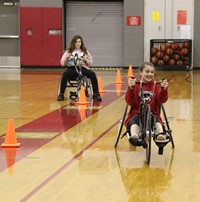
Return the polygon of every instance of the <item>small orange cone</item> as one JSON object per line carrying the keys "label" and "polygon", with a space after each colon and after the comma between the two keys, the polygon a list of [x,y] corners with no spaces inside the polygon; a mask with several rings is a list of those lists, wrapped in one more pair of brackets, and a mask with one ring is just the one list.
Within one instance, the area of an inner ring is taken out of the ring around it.
{"label": "small orange cone", "polygon": [[115,83],[117,84],[121,84],[125,82],[122,81],[120,70],[118,68],[117,72],[116,79]]}
{"label": "small orange cone", "polygon": [[83,105],[87,104],[86,105],[91,103],[89,102],[87,102],[85,92],[85,90],[83,86],[81,86],[80,94],[79,99],[78,101],[73,104],[78,104],[79,106],[79,104]]}
{"label": "small orange cone", "polygon": [[1,147],[19,147],[21,143],[19,143],[17,142],[15,130],[14,125],[13,119],[9,119],[8,122],[8,124],[6,134],[5,139],[3,144],[1,144]]}
{"label": "small orange cone", "polygon": [[122,84],[116,84],[116,88],[117,96],[119,97],[121,93],[122,88]]}
{"label": "small orange cone", "polygon": [[86,116],[86,110],[87,106],[85,105],[81,105],[79,106],[78,107],[79,112],[81,119],[82,122],[85,118]]}
{"label": "small orange cone", "polygon": [[128,73],[127,77],[129,78],[134,77],[133,70],[132,69],[132,65],[130,64],[129,66]]}
{"label": "small orange cone", "polygon": [[99,93],[105,93],[105,91],[103,89],[102,80],[100,76],[98,78],[98,83]]}
{"label": "small orange cone", "polygon": [[3,150],[5,151],[7,163],[7,168],[9,173],[12,174],[15,162],[16,155],[17,149],[18,148],[14,148],[14,147],[12,148],[4,148]]}

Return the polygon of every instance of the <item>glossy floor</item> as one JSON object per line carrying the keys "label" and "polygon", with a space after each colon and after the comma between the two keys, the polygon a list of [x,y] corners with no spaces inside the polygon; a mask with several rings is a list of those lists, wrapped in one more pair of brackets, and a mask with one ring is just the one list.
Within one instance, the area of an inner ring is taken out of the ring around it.
{"label": "glossy floor", "polygon": [[[9,123],[13,121],[18,143],[22,143],[19,148],[0,148],[0,201],[6,202],[23,201],[31,201],[38,202],[42,201],[85,202],[101,201],[106,202],[178,202],[196,202],[200,200],[200,117],[200,92],[200,71],[157,71],[156,76],[156,81],[167,77],[169,81],[169,101],[164,105],[172,129],[175,146],[174,151],[169,143],[165,148],[163,155],[158,155],[158,147],[152,143],[152,152],[150,165],[146,164],[145,150],[140,147],[135,148],[129,144],[126,137],[119,141],[117,149],[114,148],[119,123],[125,107],[124,96],[127,86],[127,71],[120,70],[123,84],[115,84],[117,71],[96,71],[98,78],[102,79],[102,88],[106,92],[102,94],[103,102],[99,103],[92,102],[90,97],[88,106],[71,104],[69,98],[61,102],[56,101],[58,86],[61,70],[38,70],[0,69],[0,145],[5,141],[4,136]],[[67,98],[70,92],[65,92]],[[134,70],[136,77],[138,72]]]}

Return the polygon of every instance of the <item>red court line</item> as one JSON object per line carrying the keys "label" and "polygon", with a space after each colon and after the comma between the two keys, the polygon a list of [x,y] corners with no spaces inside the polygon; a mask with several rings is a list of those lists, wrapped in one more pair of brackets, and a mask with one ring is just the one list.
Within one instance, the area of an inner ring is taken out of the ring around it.
{"label": "red court line", "polygon": [[95,139],[83,149],[80,151],[69,160],[62,166],[56,171],[45,180],[41,183],[34,189],[29,193],[22,199],[21,198],[20,202],[24,202],[31,198],[31,197],[41,189],[52,180],[58,175],[65,169],[70,165],[79,157],[86,151],[91,147],[98,141],[116,125],[117,125],[118,122],[119,124],[119,120],[118,120],[105,131]]}

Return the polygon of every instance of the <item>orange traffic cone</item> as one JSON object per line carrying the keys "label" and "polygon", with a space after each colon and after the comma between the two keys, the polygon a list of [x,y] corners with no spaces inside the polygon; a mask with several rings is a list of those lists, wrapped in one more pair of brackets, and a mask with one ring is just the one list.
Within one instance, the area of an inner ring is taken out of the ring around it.
{"label": "orange traffic cone", "polygon": [[127,77],[129,78],[134,77],[133,70],[132,69],[132,65],[130,64],[129,66],[128,73]]}
{"label": "orange traffic cone", "polygon": [[116,79],[115,83],[117,84],[121,84],[125,82],[122,81],[120,70],[118,68],[117,72]]}
{"label": "orange traffic cone", "polygon": [[86,110],[87,106],[85,105],[80,105],[78,108],[80,116],[82,121],[85,119],[86,115]]}
{"label": "orange traffic cone", "polygon": [[105,91],[103,89],[102,80],[100,76],[98,78],[98,83],[99,93],[105,93]]}
{"label": "orange traffic cone", "polygon": [[79,99],[76,103],[75,101],[75,104],[82,104],[82,105],[86,104],[86,105],[91,103],[89,102],[87,102],[85,92],[85,90],[83,86],[81,86],[80,94]]}
{"label": "orange traffic cone", "polygon": [[7,168],[9,173],[12,174],[15,162],[16,155],[17,149],[18,148],[4,148],[3,150],[5,151],[7,163]]}
{"label": "orange traffic cone", "polygon": [[17,142],[15,130],[14,125],[13,119],[9,119],[8,122],[8,124],[6,133],[5,140],[3,144],[1,144],[1,147],[19,147],[21,143],[19,143]]}
{"label": "orange traffic cone", "polygon": [[116,88],[117,96],[119,97],[121,93],[122,88],[122,84],[116,84]]}

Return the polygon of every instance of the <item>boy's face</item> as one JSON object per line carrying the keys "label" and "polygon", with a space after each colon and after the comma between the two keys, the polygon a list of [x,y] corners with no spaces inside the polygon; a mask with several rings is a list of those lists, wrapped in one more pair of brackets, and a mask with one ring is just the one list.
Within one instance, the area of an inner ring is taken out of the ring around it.
{"label": "boy's face", "polygon": [[154,74],[155,70],[154,67],[150,66],[151,65],[146,65],[144,69],[142,70],[144,71],[139,71],[139,72],[142,82],[147,83],[148,83],[154,79]]}

